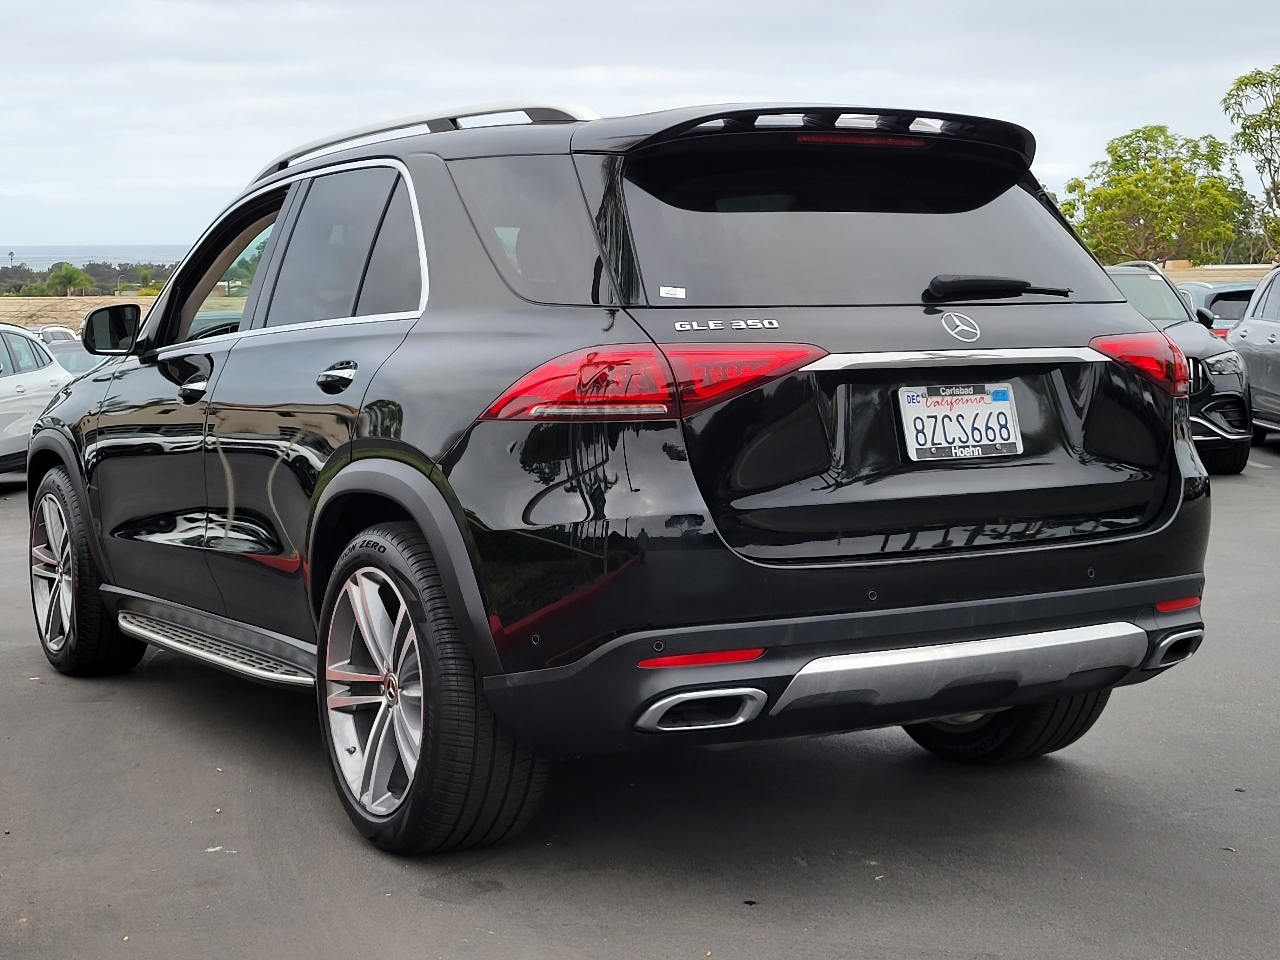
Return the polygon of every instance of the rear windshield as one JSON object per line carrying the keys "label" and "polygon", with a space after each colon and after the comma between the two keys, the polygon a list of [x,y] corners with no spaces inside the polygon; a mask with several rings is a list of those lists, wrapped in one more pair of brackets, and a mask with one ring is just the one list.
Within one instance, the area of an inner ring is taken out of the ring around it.
{"label": "rear windshield", "polygon": [[918,146],[884,147],[845,142],[838,136],[769,134],[755,147],[738,135],[720,145],[695,142],[669,145],[628,158],[624,171],[625,201],[648,303],[663,306],[756,306],[920,303],[931,278],[942,273],[1015,277],[1037,286],[1071,288],[1073,301],[1115,301],[1117,295],[1096,263],[1069,232],[1023,185],[1024,168],[988,148],[937,144],[916,138],[901,138]]}
{"label": "rear windshield", "polygon": [[1181,299],[1161,277],[1148,273],[1112,274],[1114,281],[1129,302],[1146,318],[1160,327],[1188,320],[1188,312]]}

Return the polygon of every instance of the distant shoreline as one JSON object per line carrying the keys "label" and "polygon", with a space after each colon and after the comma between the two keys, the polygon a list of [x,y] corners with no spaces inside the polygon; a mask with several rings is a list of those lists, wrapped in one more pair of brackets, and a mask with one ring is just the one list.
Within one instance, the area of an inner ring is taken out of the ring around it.
{"label": "distant shoreline", "polygon": [[82,267],[87,262],[172,264],[178,262],[186,254],[188,247],[182,244],[98,244],[56,245],[0,244],[0,267],[10,266],[12,253],[12,266],[24,265],[33,270],[42,271],[59,262],[66,262]]}

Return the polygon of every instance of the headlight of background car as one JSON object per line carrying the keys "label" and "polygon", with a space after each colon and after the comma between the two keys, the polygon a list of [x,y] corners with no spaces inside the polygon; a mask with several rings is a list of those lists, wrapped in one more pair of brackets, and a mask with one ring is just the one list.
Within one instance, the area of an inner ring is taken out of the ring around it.
{"label": "headlight of background car", "polygon": [[1244,366],[1241,356],[1236,351],[1229,351],[1214,356],[1204,361],[1206,367],[1213,374],[1238,374],[1243,372]]}

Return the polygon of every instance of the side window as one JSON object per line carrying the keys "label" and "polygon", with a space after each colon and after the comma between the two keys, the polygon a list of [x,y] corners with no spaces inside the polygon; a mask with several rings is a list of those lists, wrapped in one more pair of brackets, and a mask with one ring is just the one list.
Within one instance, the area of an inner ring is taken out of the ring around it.
{"label": "side window", "polygon": [[235,232],[233,236],[220,247],[215,247],[203,261],[203,270],[194,281],[179,278],[186,296],[180,309],[176,333],[171,342],[186,342],[235,332],[240,329],[255,282],[260,283],[259,269],[283,201],[283,194],[274,205]]}
{"label": "side window", "polygon": [[289,239],[265,323],[268,327],[353,316],[358,291],[368,260],[373,239],[383,215],[397,175],[392,168],[370,167],[319,176],[311,184]]}
{"label": "side window", "polygon": [[45,366],[50,362],[50,358],[28,338],[15,334],[5,333],[3,336],[16,365],[17,372],[21,373],[32,372]]}
{"label": "side window", "polygon": [[0,377],[12,375],[15,371],[11,357],[7,349],[0,345]]}
{"label": "side window", "polygon": [[360,290],[355,315],[360,316],[416,311],[420,301],[422,277],[417,234],[409,194],[402,178],[397,184],[379,229]]}
{"label": "side window", "polygon": [[1277,294],[1277,282],[1273,279],[1259,304],[1258,310],[1256,315],[1261,318],[1275,320],[1280,318],[1280,298]]}

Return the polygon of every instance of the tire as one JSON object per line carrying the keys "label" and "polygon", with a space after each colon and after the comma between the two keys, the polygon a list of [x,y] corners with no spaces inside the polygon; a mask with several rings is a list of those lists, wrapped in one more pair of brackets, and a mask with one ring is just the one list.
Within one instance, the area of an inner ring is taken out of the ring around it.
{"label": "tire", "polygon": [[41,646],[51,665],[62,674],[77,676],[109,675],[129,671],[140,661],[148,645],[121,633],[103,603],[99,590],[101,580],[89,549],[85,519],[68,472],[59,466],[44,475],[32,500],[30,542],[32,603]]}
{"label": "tire", "polygon": [[549,767],[499,726],[485,698],[475,666],[453,619],[434,560],[420,531],[411,522],[393,522],[366,529],[344,549],[329,581],[322,610],[316,690],[321,729],[337,790],[348,815],[360,833],[385,852],[415,854],[480,846],[513,837],[533,818],[547,782]]}
{"label": "tire", "polygon": [[1239,474],[1249,462],[1250,450],[1250,444],[1242,442],[1223,447],[1199,452],[1202,462],[1209,473],[1219,475]]}
{"label": "tire", "polygon": [[916,743],[937,756],[956,762],[985,765],[1021,761],[1060,750],[1083,736],[1095,723],[1109,699],[1110,691],[1107,690],[1022,706],[983,715],[966,723],[959,718],[908,725],[903,728]]}
{"label": "tire", "polygon": [[1269,429],[1255,425],[1252,431],[1252,445],[1260,445],[1265,443],[1271,431]]}

